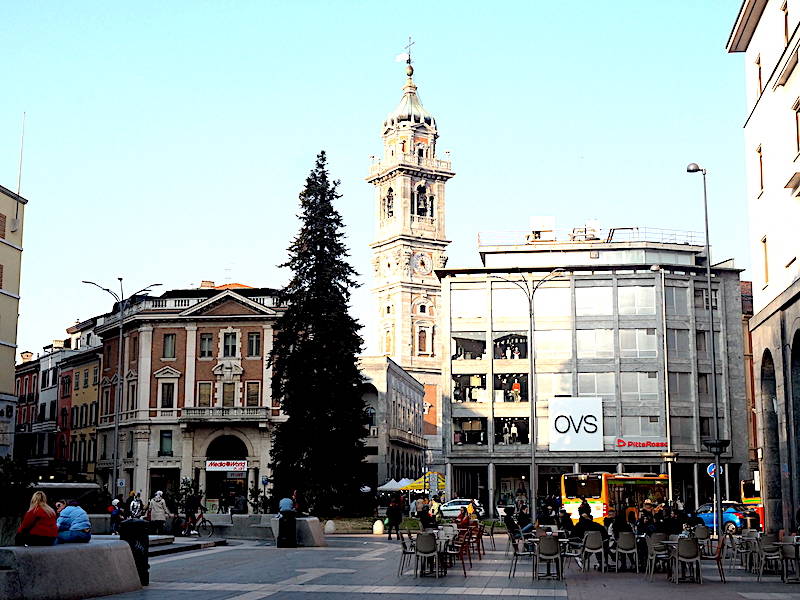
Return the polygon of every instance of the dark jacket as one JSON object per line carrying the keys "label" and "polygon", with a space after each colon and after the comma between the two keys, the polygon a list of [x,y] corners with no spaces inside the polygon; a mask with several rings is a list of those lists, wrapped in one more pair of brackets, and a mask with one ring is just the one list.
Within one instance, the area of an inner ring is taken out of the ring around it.
{"label": "dark jacket", "polygon": [[402,522],[403,518],[403,510],[401,505],[395,503],[388,505],[386,515],[390,525],[398,525]]}

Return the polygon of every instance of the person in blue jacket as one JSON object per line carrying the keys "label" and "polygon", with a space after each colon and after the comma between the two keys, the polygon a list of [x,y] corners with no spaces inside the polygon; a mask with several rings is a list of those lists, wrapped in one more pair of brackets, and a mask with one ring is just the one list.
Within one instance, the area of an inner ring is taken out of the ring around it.
{"label": "person in blue jacket", "polygon": [[72,500],[67,503],[63,501],[59,502],[65,506],[59,511],[59,515],[57,520],[58,534],[56,544],[73,543],[86,543],[90,541],[91,537],[91,524],[87,513],[79,506],[77,501]]}

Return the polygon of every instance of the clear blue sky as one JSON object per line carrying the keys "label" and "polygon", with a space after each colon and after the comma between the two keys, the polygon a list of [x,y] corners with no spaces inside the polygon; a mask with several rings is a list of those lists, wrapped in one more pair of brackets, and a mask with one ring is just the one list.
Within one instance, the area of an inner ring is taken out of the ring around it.
{"label": "clear blue sky", "polygon": [[696,161],[708,168],[714,259],[733,257],[741,267],[749,265],[743,168],[744,83],[742,57],[723,50],[740,3],[736,0],[672,1],[462,2],[145,2],[5,3],[0,34],[6,85],[0,97],[0,183],[15,190],[21,113],[28,113],[22,194],[30,200],[26,213],[19,348],[37,351],[75,321],[107,310],[111,306],[102,293],[79,283],[86,278],[111,285],[122,274],[130,292],[156,280],[168,288],[198,284],[201,279],[280,287],[288,275],[277,268],[296,229],[297,195],[319,149],[328,150],[332,174],[341,180],[341,202],[354,264],[366,283],[354,297],[355,313],[368,322],[371,242],[374,229],[374,191],[364,182],[371,154],[379,154],[381,122],[402,96],[403,66],[393,60],[413,34],[417,83],[423,104],[438,119],[440,151],[451,150],[456,177],[447,185],[447,232],[452,241],[449,266],[477,266],[476,239],[478,231],[525,229],[530,215],[554,214],[560,227],[572,227],[596,217],[603,227],[632,225],[695,230],[702,229],[702,180],[684,173],[687,162]]}

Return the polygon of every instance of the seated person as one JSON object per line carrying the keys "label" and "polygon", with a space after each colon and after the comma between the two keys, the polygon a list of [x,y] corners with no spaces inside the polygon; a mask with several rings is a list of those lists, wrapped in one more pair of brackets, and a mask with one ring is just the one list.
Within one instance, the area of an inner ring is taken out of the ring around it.
{"label": "seated person", "polygon": [[423,528],[424,529],[433,529],[437,528],[437,523],[435,517],[432,516],[427,508],[425,508],[418,513],[418,517]]}
{"label": "seated person", "polygon": [[582,539],[587,532],[592,531],[599,531],[604,541],[608,540],[609,536],[608,532],[601,524],[594,521],[591,515],[592,514],[582,513],[579,519],[573,530],[572,537],[577,537]]}
{"label": "seated person", "polygon": [[465,528],[469,527],[471,520],[467,511],[467,507],[461,507],[459,514],[456,518],[456,522],[459,528]]}
{"label": "seated person", "polygon": [[547,506],[542,510],[541,510],[537,516],[539,525],[541,526],[546,525],[557,525],[556,520],[555,514],[552,506]]}
{"label": "seated person", "polygon": [[88,516],[84,509],[80,507],[77,501],[72,500],[67,503],[63,500],[58,503],[62,505],[57,521],[58,533],[56,544],[73,543],[88,543],[91,538],[91,524]]}
{"label": "seated person", "polygon": [[527,506],[523,506],[520,512],[517,516],[516,521],[521,533],[527,533],[533,529],[534,525],[531,521],[530,514]]}
{"label": "seated person", "polygon": [[515,511],[515,506],[507,506],[504,511],[503,521],[505,525],[508,532],[512,534],[517,538],[521,537],[520,532],[520,528],[514,517]]}
{"label": "seated person", "polygon": [[572,537],[572,534],[574,527],[572,520],[569,515],[567,510],[562,508],[559,512],[558,520],[557,524],[559,528],[564,531],[567,537]]}

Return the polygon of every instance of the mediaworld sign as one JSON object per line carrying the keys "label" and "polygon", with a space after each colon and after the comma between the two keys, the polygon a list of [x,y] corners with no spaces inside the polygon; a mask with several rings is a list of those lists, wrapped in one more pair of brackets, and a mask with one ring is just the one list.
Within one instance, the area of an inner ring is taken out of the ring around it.
{"label": "mediaworld sign", "polygon": [[645,451],[649,450],[658,451],[665,451],[669,448],[665,438],[657,438],[639,437],[629,436],[631,437],[619,438],[616,439],[616,448],[621,451]]}
{"label": "mediaworld sign", "polygon": [[549,400],[549,451],[603,451],[603,429],[602,398],[586,397],[557,397]]}
{"label": "mediaworld sign", "polygon": [[241,460],[236,459],[232,460],[206,460],[206,471],[247,471],[247,460]]}

